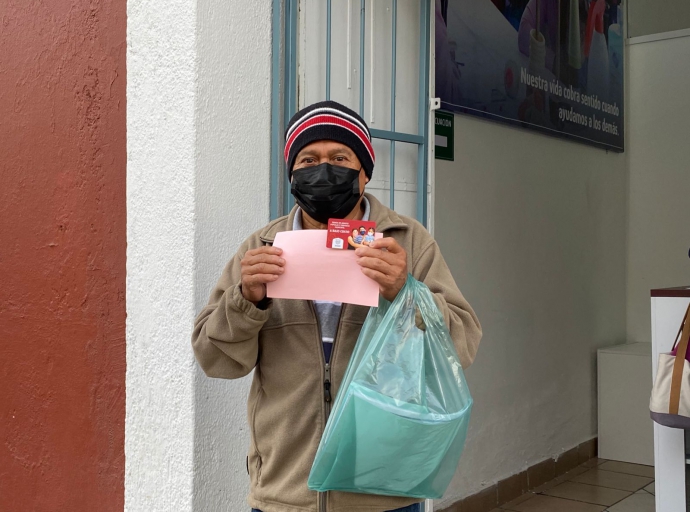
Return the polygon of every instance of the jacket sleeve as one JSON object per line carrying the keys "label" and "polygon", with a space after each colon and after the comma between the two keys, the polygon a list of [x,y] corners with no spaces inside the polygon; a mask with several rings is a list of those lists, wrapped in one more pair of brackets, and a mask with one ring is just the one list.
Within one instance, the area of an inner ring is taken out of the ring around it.
{"label": "jacket sleeve", "polygon": [[249,246],[245,242],[233,259],[228,263],[210,297],[209,302],[196,318],[192,339],[192,344],[197,361],[209,377],[233,379],[242,377],[251,372],[257,362],[259,349],[258,340],[259,332],[269,317],[271,307],[268,299],[266,309],[260,309],[243,297],[241,290],[241,260]]}
{"label": "jacket sleeve", "polygon": [[448,327],[463,368],[469,367],[475,358],[482,333],[482,328],[475,313],[458,288],[436,242],[432,239],[413,264],[412,273],[413,277],[425,284],[431,291]]}

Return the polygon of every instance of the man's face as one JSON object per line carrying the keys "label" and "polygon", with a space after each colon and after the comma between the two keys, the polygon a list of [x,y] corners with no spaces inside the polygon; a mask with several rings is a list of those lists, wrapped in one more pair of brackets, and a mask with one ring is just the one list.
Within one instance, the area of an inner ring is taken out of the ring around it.
{"label": "man's face", "polygon": [[320,140],[312,143],[304,147],[297,155],[293,168],[293,172],[299,172],[299,170],[308,168],[325,163],[330,163],[331,165],[360,170],[359,181],[360,194],[364,191],[365,185],[369,182],[359,160],[353,151],[346,145],[330,140]]}

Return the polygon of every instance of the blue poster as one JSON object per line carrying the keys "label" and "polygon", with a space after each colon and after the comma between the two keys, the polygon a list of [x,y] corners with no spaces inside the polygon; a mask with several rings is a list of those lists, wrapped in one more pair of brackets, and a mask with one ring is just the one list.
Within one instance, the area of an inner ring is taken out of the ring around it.
{"label": "blue poster", "polygon": [[442,109],[480,116],[525,127],[618,151],[623,151],[623,87],[624,79],[623,0],[435,0],[436,96],[441,98]]}

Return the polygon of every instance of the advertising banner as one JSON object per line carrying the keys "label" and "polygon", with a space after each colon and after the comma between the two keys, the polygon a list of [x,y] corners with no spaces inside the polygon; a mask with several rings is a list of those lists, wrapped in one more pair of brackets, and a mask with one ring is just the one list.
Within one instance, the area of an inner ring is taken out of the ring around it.
{"label": "advertising banner", "polygon": [[618,151],[623,151],[623,81],[623,0],[436,0],[435,10],[436,56],[436,96],[441,97],[443,110],[471,114],[530,128]]}

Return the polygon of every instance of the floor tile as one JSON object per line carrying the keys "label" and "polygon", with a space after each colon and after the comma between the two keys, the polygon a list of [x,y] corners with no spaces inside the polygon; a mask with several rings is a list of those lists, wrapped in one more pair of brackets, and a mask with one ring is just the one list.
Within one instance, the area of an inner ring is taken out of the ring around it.
{"label": "floor tile", "polygon": [[655,512],[655,497],[648,493],[643,491],[644,492],[639,492],[632,495],[621,502],[609,508],[610,512]]}
{"label": "floor tile", "polygon": [[515,506],[516,506],[534,497],[535,494],[528,492],[512,501],[503,505],[499,506],[500,509],[507,510],[513,510]]}
{"label": "floor tile", "polygon": [[655,477],[654,467],[615,461],[608,461],[599,466],[598,469],[602,470],[628,474],[651,478]]}
{"label": "floor tile", "polygon": [[655,495],[655,483],[653,482],[648,486],[643,489],[653,495]]}
{"label": "floor tile", "polygon": [[591,469],[583,466],[579,466],[567,473],[536,488],[530,491],[536,494],[541,494],[567,481],[571,480],[575,477],[584,473]]}
{"label": "floor tile", "polygon": [[589,468],[593,468],[598,466],[608,461],[605,459],[597,458],[593,458],[588,461],[582,464],[581,466]]}
{"label": "floor tile", "polygon": [[509,509],[518,512],[603,512],[606,507],[584,503],[547,496],[541,495],[536,495],[535,497]]}
{"label": "floor tile", "polygon": [[653,482],[653,479],[634,475],[625,474],[602,470],[597,468],[588,471],[571,479],[571,481],[586,484],[628,491],[637,491]]}
{"label": "floor tile", "polygon": [[608,506],[615,504],[631,495],[631,492],[608,488],[595,486],[573,482],[565,482],[545,492],[546,495],[572,500],[594,504]]}
{"label": "floor tile", "polygon": [[562,476],[558,478],[553,480],[531,490],[532,493],[537,494],[542,494],[551,489],[563,483],[566,480],[561,480]]}
{"label": "floor tile", "polygon": [[590,468],[583,466],[579,466],[559,477],[558,476],[558,480],[562,482],[570,480],[577,476],[586,472],[594,468]]}

